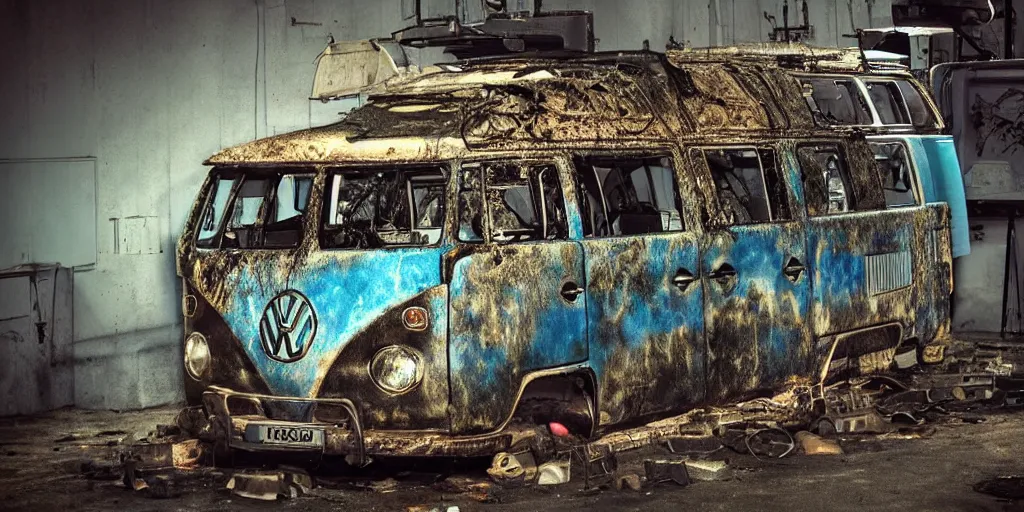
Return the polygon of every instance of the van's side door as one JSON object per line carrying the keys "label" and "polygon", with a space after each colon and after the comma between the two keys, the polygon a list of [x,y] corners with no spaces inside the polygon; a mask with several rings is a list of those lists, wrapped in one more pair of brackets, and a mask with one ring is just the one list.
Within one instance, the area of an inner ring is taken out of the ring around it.
{"label": "van's side door", "polygon": [[588,327],[590,363],[598,383],[598,404],[601,424],[610,424],[641,415],[684,408],[703,401],[706,357],[703,336],[703,292],[699,280],[699,220],[691,201],[682,201],[672,152],[636,154],[586,154],[573,158],[586,264]]}
{"label": "van's side door", "polygon": [[452,429],[455,434],[485,432],[499,428],[512,414],[523,380],[530,372],[584,361],[587,357],[584,263],[581,243],[569,240],[566,207],[559,167],[552,161],[526,161],[504,160],[464,164],[459,172],[457,258],[451,265],[449,287],[449,359]]}
{"label": "van's side door", "polygon": [[738,145],[726,147],[706,147],[690,150],[688,154],[698,173],[708,173],[715,190],[708,229],[702,244],[702,274],[705,297],[705,329],[708,349],[707,396],[713,402],[754,390],[776,388],[789,377],[806,371],[812,347],[807,321],[810,287],[804,225],[793,217],[794,196],[778,148],[765,145]]}

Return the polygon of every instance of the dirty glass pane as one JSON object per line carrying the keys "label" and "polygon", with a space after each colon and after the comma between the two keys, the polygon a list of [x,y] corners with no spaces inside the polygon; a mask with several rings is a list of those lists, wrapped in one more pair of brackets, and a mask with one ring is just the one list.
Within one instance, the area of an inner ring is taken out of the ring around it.
{"label": "dirty glass pane", "polygon": [[903,101],[903,97],[898,86],[892,81],[870,81],[865,83],[869,96],[877,111],[881,122],[886,125],[895,124],[910,124],[910,118],[906,106]]}
{"label": "dirty glass pane", "polygon": [[197,247],[209,248],[214,246],[216,237],[219,231],[224,218],[227,205],[233,185],[237,180],[233,178],[219,178],[214,181],[210,194],[200,218],[200,223],[197,229],[197,236],[196,243]]}
{"label": "dirty glass pane", "polygon": [[906,105],[909,111],[911,120],[914,126],[920,127],[927,126],[933,126],[936,122],[931,109],[919,90],[906,80],[899,80],[895,82],[903,96]]}
{"label": "dirty glass pane", "polygon": [[297,247],[301,242],[303,230],[303,224],[311,190],[313,177],[309,175],[298,175],[289,174],[281,176],[277,184],[274,202],[270,216],[271,220],[264,225],[263,246],[267,248],[284,248]]}
{"label": "dirty glass pane", "polygon": [[824,144],[799,147],[797,152],[801,170],[807,212],[811,216],[817,216],[847,212],[851,210],[848,182],[848,173],[842,154],[837,145]]}
{"label": "dirty glass pane", "polygon": [[537,240],[564,239],[567,234],[563,201],[556,168],[552,165],[529,165],[512,162],[502,162],[484,164],[487,182],[485,196],[490,216],[490,227],[492,239],[497,242],[519,242]]}
{"label": "dirty glass pane", "polygon": [[758,151],[752,148],[736,149],[707,149],[703,152],[716,187],[716,191],[720,205],[733,224],[738,225],[772,221],[771,211],[765,179],[761,166],[761,161]]}
{"label": "dirty glass pane", "polygon": [[584,231],[584,236],[614,236],[676,231],[682,231],[681,204],[672,166],[668,158],[631,159],[627,158],[590,158],[577,161],[576,166],[579,179]]}
{"label": "dirty glass pane", "polygon": [[327,248],[376,248],[388,246],[416,246],[436,243],[440,239],[443,214],[443,191],[445,179],[440,169],[397,169],[382,171],[367,171],[363,170],[337,171],[329,176],[325,198],[325,223],[321,235],[321,246]]}
{"label": "dirty glass pane", "polygon": [[887,207],[907,206],[917,204],[914,192],[915,175],[911,167],[911,161],[903,144],[896,142],[890,143],[869,143],[875,155],[875,159],[883,188]]}
{"label": "dirty glass pane", "polygon": [[459,204],[458,208],[459,216],[458,239],[465,242],[482,242],[484,230],[483,225],[483,206],[482,181],[479,167],[463,171],[460,182],[460,188],[458,198]]}
{"label": "dirty glass pane", "polygon": [[256,226],[262,212],[262,208],[270,185],[270,179],[245,177],[239,187],[225,231],[222,246],[233,248],[252,248],[258,246]]}
{"label": "dirty glass pane", "polygon": [[807,103],[817,122],[828,125],[868,125],[873,123],[869,108],[853,79],[817,78],[805,78],[801,80],[805,87],[810,86],[810,91],[805,93]]}
{"label": "dirty glass pane", "polygon": [[771,210],[772,221],[792,220],[789,202],[789,189],[776,158],[775,150],[767,148],[759,148],[758,154],[763,171],[768,199]]}
{"label": "dirty glass pane", "polygon": [[283,175],[278,183],[273,217],[275,222],[281,222],[301,216],[305,213],[308,203],[313,177],[309,175]]}
{"label": "dirty glass pane", "polygon": [[437,229],[436,236],[440,236],[441,223],[444,219],[444,211],[442,207],[444,203],[444,181],[440,179],[427,179],[430,177],[419,177],[410,181],[413,189],[413,227],[417,229]]}

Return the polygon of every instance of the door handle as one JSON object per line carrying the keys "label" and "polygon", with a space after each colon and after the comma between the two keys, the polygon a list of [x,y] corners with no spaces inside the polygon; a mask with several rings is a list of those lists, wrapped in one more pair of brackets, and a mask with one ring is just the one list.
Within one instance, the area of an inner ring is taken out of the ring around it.
{"label": "door handle", "polygon": [[684,291],[697,279],[690,272],[685,269],[679,269],[675,275],[672,279],[673,284],[677,287],[682,291]]}
{"label": "door handle", "polygon": [[569,302],[574,302],[585,290],[576,283],[568,280],[561,288],[560,293],[563,298]]}
{"label": "door handle", "polygon": [[737,275],[737,270],[727,263],[722,265],[717,269],[707,275],[707,277],[720,283],[724,284]]}
{"label": "door handle", "polygon": [[792,282],[796,282],[800,277],[802,273],[806,270],[804,265],[800,261],[795,258],[791,258],[787,264],[783,269],[783,274]]}

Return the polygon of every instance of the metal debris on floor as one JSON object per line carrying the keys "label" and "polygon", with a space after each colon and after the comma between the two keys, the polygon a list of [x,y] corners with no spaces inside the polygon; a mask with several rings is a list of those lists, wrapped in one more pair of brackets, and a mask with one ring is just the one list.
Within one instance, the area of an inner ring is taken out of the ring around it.
{"label": "metal debris on floor", "polygon": [[[481,503],[501,503],[513,493],[553,486],[548,492],[585,494],[615,489],[624,492],[650,491],[660,487],[683,487],[730,479],[743,471],[766,469],[776,459],[809,456],[840,456],[859,449],[860,441],[874,439],[888,441],[927,438],[942,424],[985,422],[989,410],[1020,407],[1024,376],[1016,372],[1022,363],[999,348],[956,342],[942,352],[943,359],[935,365],[910,364],[904,357],[885,375],[846,378],[818,387],[795,381],[782,393],[750,399],[727,407],[705,407],[587,440],[557,422],[522,428],[521,440],[486,463],[468,463],[441,470],[434,459],[417,459],[413,467],[394,462],[383,467],[353,468],[335,460],[343,472],[325,472],[326,457],[294,465],[259,455],[215,458],[216,444],[201,409],[184,409],[172,425],[158,425],[149,431],[107,430],[96,433],[75,431],[54,437],[53,444],[63,450],[87,447],[109,451],[109,458],[80,458],[65,462],[65,470],[98,482],[120,480],[124,487],[151,498],[175,498],[199,485],[248,499],[273,501],[310,495],[321,497],[348,490],[384,494],[412,491],[441,493],[437,503],[411,506],[407,510],[451,510],[451,500]],[[1021,477],[1000,477],[975,484],[976,491],[1007,499],[1020,499],[1024,492]]]}

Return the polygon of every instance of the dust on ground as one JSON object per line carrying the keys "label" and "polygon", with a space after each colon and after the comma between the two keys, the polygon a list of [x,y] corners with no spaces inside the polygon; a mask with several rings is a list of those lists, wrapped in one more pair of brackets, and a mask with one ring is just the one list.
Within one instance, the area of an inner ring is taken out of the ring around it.
{"label": "dust on ground", "polygon": [[[597,509],[604,510],[786,510],[800,511],[843,510],[967,510],[990,511],[1024,510],[1024,503],[1004,500],[972,490],[976,483],[999,476],[1024,474],[1024,412],[1007,409],[988,410],[982,415],[956,416],[910,435],[850,435],[838,438],[845,454],[837,456],[794,455],[783,459],[760,460],[751,455],[722,452],[732,471],[727,481],[694,482],[684,488],[670,482],[646,486],[638,492],[611,488],[584,491],[577,482],[554,486],[533,486],[510,490],[495,488],[484,504],[469,494],[437,484],[451,480],[485,481],[489,460],[454,461],[450,460],[388,461],[372,465],[366,473],[356,473],[330,461],[286,461],[304,466],[314,474],[314,488],[300,497],[271,502],[244,499],[224,489],[232,469],[205,468],[175,472],[163,492],[139,492],[127,489],[115,471],[120,445],[145,436],[155,425],[172,423],[179,408],[170,407],[127,413],[63,410],[32,417],[0,419],[0,493],[6,510],[68,509],[73,510],[331,510],[342,508],[353,510],[442,510],[456,505],[462,511]],[[659,452],[640,452],[635,456],[658,458]],[[269,469],[283,462],[263,459]],[[239,461],[251,468],[262,460]]]}

